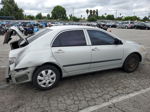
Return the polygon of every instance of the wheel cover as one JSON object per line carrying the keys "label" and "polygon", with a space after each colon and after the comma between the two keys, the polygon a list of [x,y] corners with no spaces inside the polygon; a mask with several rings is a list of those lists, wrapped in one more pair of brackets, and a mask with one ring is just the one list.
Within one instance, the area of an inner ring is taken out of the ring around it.
{"label": "wheel cover", "polygon": [[128,63],[128,66],[129,70],[133,70],[137,68],[138,64],[138,60],[134,58],[131,58]]}
{"label": "wheel cover", "polygon": [[56,79],[56,75],[54,71],[49,69],[45,70],[44,70],[39,73],[37,77],[37,83],[42,87],[49,87],[53,85],[55,83]]}

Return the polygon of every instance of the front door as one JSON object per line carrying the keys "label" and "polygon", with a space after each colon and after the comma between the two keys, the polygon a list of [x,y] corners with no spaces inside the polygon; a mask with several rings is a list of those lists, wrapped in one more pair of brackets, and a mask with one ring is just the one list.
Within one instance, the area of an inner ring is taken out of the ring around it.
{"label": "front door", "polygon": [[115,38],[114,38],[110,35],[104,32],[97,30],[88,30],[89,37],[91,41],[92,46],[91,47],[92,56],[91,67],[93,69],[107,68],[108,67],[120,65],[122,61],[121,62],[123,55],[123,47],[122,43],[121,43],[117,45],[113,44],[115,43]]}

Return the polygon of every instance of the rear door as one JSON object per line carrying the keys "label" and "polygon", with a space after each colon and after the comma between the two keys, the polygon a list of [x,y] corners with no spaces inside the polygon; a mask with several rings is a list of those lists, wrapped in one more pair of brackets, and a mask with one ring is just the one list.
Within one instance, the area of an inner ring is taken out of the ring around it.
{"label": "rear door", "polygon": [[55,39],[52,45],[52,51],[54,56],[59,63],[67,72],[71,72],[82,71],[84,72],[88,70],[89,68],[90,63],[91,59],[91,51],[90,46],[87,46],[87,41],[85,37],[84,31],[82,30],[70,30],[68,31],[64,31],[59,34]]}

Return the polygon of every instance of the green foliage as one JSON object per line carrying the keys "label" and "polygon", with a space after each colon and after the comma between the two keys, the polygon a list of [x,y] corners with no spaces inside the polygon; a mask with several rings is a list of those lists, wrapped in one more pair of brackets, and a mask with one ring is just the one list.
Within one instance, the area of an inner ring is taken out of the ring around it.
{"label": "green foliage", "polygon": [[[88,10],[87,8],[86,12],[88,16],[88,18],[87,20],[92,22],[97,21],[98,18],[99,20],[98,13],[98,9],[94,10]],[[88,15],[88,14],[89,14],[90,15]]]}
{"label": "green foliage", "polygon": [[149,21],[149,19],[146,15],[143,19],[143,21]]}
{"label": "green foliage", "polygon": [[97,17],[95,16],[89,16],[88,19],[88,21],[93,22],[97,21]]}
{"label": "green foliage", "polygon": [[41,18],[46,20],[47,18],[47,16],[41,16],[43,17]]}
{"label": "green foliage", "polygon": [[129,20],[133,21],[140,20],[140,18],[136,16],[127,16],[122,19],[125,21]]}
{"label": "green foliage", "polygon": [[106,18],[108,20],[114,20],[114,18],[115,20],[114,15],[107,15]]}
{"label": "green foliage", "polygon": [[98,19],[101,20],[105,20],[106,18],[103,14],[102,16],[98,16]]}
{"label": "green foliage", "polygon": [[32,15],[25,15],[25,17],[24,18],[28,20],[34,20],[36,18]]}
{"label": "green foliage", "polygon": [[47,19],[51,19],[50,14],[47,14]]}
{"label": "green foliage", "polygon": [[41,13],[39,13],[36,15],[36,19],[42,19],[43,18]]}
{"label": "green foliage", "polygon": [[70,20],[73,21],[77,22],[81,19],[74,16],[70,15]]}
{"label": "green foliage", "polygon": [[118,18],[115,18],[115,20],[120,20],[120,21],[124,18],[120,17],[116,17]]}
{"label": "green foliage", "polygon": [[19,8],[17,4],[16,4],[14,0],[3,0],[1,1],[3,6],[1,10],[0,11],[0,16],[12,16],[16,19],[24,19],[23,9]]}
{"label": "green foliage", "polygon": [[61,6],[57,5],[59,6],[55,6],[51,13],[52,13],[52,19],[58,19],[63,20],[67,20],[66,11],[66,9]]}

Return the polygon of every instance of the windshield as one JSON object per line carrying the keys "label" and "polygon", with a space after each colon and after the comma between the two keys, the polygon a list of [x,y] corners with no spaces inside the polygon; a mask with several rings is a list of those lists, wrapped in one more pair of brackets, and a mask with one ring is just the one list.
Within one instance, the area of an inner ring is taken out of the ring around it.
{"label": "windshield", "polygon": [[42,30],[34,34],[33,36],[27,37],[27,41],[30,43],[38,38],[51,31],[51,29],[42,29]]}

